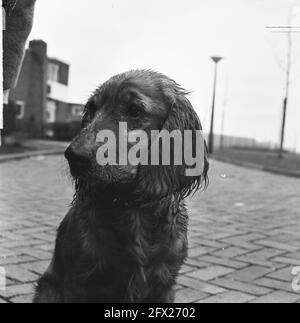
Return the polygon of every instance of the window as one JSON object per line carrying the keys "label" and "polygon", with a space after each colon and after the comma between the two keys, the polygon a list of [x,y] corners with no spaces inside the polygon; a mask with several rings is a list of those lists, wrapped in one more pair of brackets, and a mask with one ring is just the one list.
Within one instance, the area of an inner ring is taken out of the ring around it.
{"label": "window", "polygon": [[25,110],[25,105],[23,101],[16,101],[16,119],[19,119],[20,120],[24,118]]}
{"label": "window", "polygon": [[49,63],[48,66],[48,79],[49,81],[58,82],[59,80],[59,65],[53,63]]}
{"label": "window", "polygon": [[46,123],[54,123],[56,120],[56,116],[57,106],[56,102],[48,100],[47,102],[46,109],[46,113],[45,117],[46,119]]}
{"label": "window", "polygon": [[52,88],[51,87],[50,85],[47,85],[47,94],[50,95],[51,93]]}

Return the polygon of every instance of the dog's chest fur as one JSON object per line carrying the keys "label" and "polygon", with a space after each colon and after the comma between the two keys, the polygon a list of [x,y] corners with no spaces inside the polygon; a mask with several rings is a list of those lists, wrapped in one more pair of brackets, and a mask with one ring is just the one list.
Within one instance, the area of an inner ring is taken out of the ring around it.
{"label": "dog's chest fur", "polygon": [[92,208],[83,210],[78,206],[72,209],[63,222],[59,230],[57,245],[61,250],[60,256],[61,269],[64,273],[64,293],[67,301],[91,302],[95,301],[134,302],[172,302],[172,296],[169,292],[165,299],[156,299],[164,295],[163,290],[169,291],[175,284],[178,273],[187,255],[187,214],[184,204],[180,204],[175,207],[166,206],[162,205],[155,209],[144,210],[135,209],[124,211],[117,210],[109,211],[101,211],[101,208]]}

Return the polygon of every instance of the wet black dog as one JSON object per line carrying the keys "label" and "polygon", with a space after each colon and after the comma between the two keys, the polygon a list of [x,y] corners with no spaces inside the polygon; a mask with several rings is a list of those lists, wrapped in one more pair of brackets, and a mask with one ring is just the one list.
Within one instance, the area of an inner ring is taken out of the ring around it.
{"label": "wet black dog", "polygon": [[187,93],[173,81],[161,74],[149,71],[133,71],[112,78],[97,90],[86,105],[81,132],[66,151],[65,155],[69,162],[71,173],[75,180],[76,190],[73,206],[59,228],[53,260],[48,270],[38,283],[35,299],[36,303],[53,302],[107,302],[166,303],[174,301],[176,281],[179,271],[187,256],[188,248],[187,235],[188,217],[184,199],[192,193],[207,183],[208,162],[205,149],[203,158],[205,162],[203,174],[195,177],[185,176],[186,165],[180,166],[141,166],[99,166],[96,160],[96,155],[100,145],[95,138],[101,129],[107,129],[113,131],[119,139],[119,122],[126,122],[130,131],[141,129],[150,134],[151,130],[190,130],[194,131],[202,129],[200,122],[187,97]]}

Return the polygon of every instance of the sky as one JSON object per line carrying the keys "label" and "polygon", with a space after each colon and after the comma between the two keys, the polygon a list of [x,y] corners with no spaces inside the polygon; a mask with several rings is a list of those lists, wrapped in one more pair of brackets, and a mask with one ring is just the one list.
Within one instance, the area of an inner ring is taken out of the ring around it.
{"label": "sky", "polygon": [[[217,94],[215,131],[221,134],[222,124],[222,115],[225,114],[224,131],[226,135],[254,138],[258,140],[276,143],[279,142],[283,100],[285,93],[285,69],[287,53],[287,35],[280,33],[274,33],[267,30],[266,26],[287,25],[289,12],[294,8],[300,6],[300,0],[121,0],[38,0],[33,30],[30,39],[42,39],[48,43],[48,54],[70,64],[71,68],[70,78],[69,101],[84,103],[95,88],[112,76],[133,69],[152,69],[163,73],[174,79],[191,92],[190,100],[198,113],[207,132],[210,125],[214,67],[210,57],[217,54],[225,58],[219,65]],[[286,147],[300,151],[300,33],[293,33],[293,58],[290,94],[287,119]],[[293,24],[300,26],[300,21],[293,20]]]}

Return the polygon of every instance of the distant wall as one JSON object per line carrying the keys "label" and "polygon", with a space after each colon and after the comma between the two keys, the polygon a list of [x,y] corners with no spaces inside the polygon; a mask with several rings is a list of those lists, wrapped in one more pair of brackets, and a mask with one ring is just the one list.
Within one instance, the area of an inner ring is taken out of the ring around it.
{"label": "distant wall", "polygon": [[[228,135],[222,136],[218,134],[214,135],[214,148],[216,149],[220,149],[221,147],[226,148],[234,147],[255,148],[272,149],[276,148],[275,145],[269,142],[260,142],[252,138],[230,136],[226,136]],[[206,134],[205,137],[208,143],[208,134]]]}

